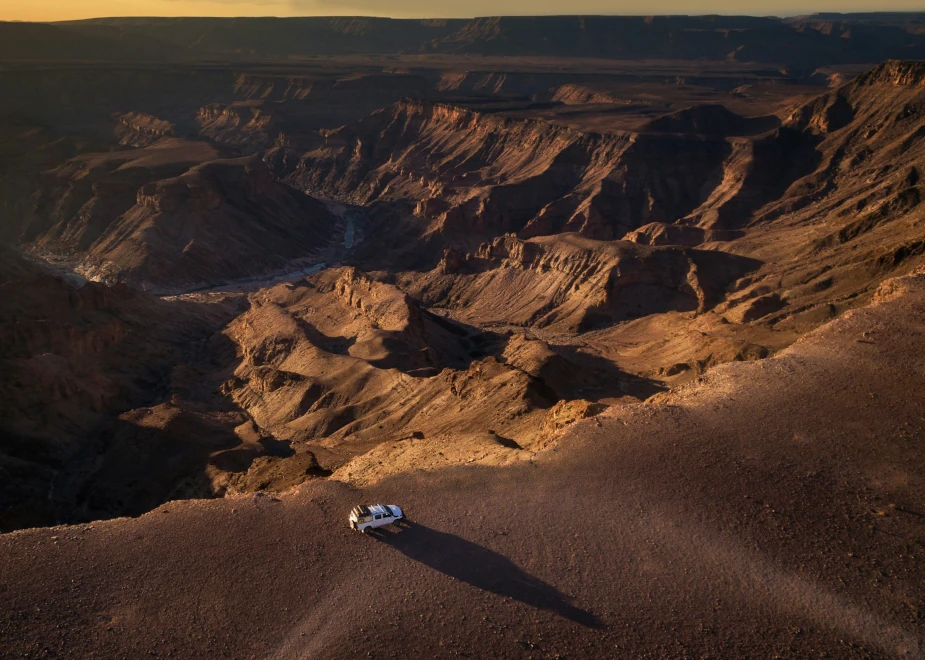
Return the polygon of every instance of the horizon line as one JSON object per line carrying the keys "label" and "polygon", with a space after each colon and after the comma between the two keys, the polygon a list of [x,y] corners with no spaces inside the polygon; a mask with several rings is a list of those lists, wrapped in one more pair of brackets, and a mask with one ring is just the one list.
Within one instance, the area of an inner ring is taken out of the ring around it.
{"label": "horizon line", "polygon": [[789,14],[743,13],[729,13],[717,12],[684,14],[680,13],[577,13],[573,14],[551,13],[521,13],[474,15],[470,16],[405,16],[399,17],[371,14],[342,14],[338,15],[316,14],[297,15],[245,14],[236,16],[184,15],[105,15],[59,20],[46,20],[0,19],[0,23],[41,24],[57,24],[104,20],[147,19],[186,20],[232,20],[245,19],[286,20],[359,18],[402,21],[443,20],[474,20],[492,18],[567,18],[575,17],[638,18],[706,18],[710,17],[788,19],[818,16],[869,16],[888,14],[917,15],[925,15],[925,10],[877,9],[879,10],[847,12],[821,11]]}

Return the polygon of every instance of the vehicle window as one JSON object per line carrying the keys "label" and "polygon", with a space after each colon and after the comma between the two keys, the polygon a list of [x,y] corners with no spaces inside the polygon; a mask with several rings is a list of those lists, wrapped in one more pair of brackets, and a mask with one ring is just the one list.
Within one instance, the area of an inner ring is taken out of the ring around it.
{"label": "vehicle window", "polygon": [[376,520],[378,520],[382,518],[382,516],[381,514],[377,514],[375,517]]}

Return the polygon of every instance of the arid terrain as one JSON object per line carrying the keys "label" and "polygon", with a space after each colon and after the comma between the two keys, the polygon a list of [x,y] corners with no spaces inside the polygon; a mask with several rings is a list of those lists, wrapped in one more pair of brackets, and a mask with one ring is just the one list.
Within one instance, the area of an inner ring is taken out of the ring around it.
{"label": "arid terrain", "polygon": [[[887,13],[770,19],[723,17],[564,17],[382,22],[377,19],[115,19],[53,24],[0,24],[0,443],[0,657],[809,657],[925,657],[925,361],[925,18]],[[408,512],[411,523],[366,537],[350,530],[345,519],[353,505],[392,501]]]}

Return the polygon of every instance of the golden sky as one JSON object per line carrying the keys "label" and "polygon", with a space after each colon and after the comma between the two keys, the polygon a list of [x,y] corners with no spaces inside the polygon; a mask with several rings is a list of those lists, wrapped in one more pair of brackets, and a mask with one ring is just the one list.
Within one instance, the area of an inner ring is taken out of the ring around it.
{"label": "golden sky", "polygon": [[786,15],[802,14],[817,11],[919,11],[925,9],[925,0],[799,0],[698,0],[694,2],[679,0],[569,0],[476,0],[435,2],[431,0],[65,0],[0,0],[0,19],[46,21],[105,16],[286,16],[309,15],[372,15],[402,17],[433,17],[514,14],[700,14],[704,13]]}

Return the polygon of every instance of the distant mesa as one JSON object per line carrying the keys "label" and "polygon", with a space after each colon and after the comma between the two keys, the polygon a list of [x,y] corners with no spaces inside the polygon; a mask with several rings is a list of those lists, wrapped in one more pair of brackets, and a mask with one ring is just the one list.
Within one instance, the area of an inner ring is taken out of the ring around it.
{"label": "distant mesa", "polygon": [[815,68],[829,64],[866,63],[894,57],[925,58],[925,38],[921,19],[917,14],[874,14],[823,14],[790,19],[714,16],[517,16],[438,20],[321,17],[277,19],[257,18],[107,18],[49,24],[29,23],[0,23],[0,59],[33,60],[63,59],[116,61],[136,60],[159,61],[205,60],[218,57],[236,60],[355,54],[411,53],[606,58],[621,60],[724,60],[769,62]]}

